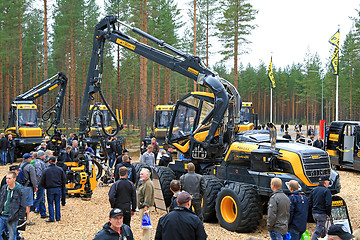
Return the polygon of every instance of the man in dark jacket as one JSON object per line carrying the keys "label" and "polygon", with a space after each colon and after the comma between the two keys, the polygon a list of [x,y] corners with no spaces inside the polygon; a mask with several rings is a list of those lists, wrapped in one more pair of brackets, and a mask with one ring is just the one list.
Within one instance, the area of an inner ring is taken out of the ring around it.
{"label": "man in dark jacket", "polygon": [[1,133],[0,136],[1,137],[0,142],[0,151],[1,163],[2,165],[6,165],[7,164],[8,156],[7,158],[8,152],[8,141],[4,133]]}
{"label": "man in dark jacket", "polygon": [[201,206],[202,198],[205,192],[206,188],[205,180],[203,176],[199,174],[195,173],[195,166],[192,162],[187,165],[188,171],[188,173],[180,177],[180,181],[182,189],[186,191],[192,195],[192,206],[197,216],[203,221],[202,207]]}
{"label": "man in dark jacket", "polygon": [[271,181],[271,189],[273,192],[270,197],[268,204],[268,211],[267,226],[270,236],[272,240],[282,240],[284,235],[286,235],[288,231],[288,222],[290,214],[290,199],[283,193],[282,188],[282,183],[281,179],[277,178],[273,178]]}
{"label": "man in dark jacket", "polygon": [[[47,191],[47,196],[49,215],[49,219],[45,222],[52,222],[56,221],[60,221],[61,217],[60,208],[60,198],[62,201],[63,205],[65,205],[65,191],[66,177],[64,171],[60,167],[56,166],[56,158],[52,156],[49,160],[50,165],[43,173],[41,178],[40,185],[44,187]],[[55,219],[54,216],[54,202],[55,204]]]}
{"label": "man in dark jacket", "polygon": [[313,143],[313,146],[320,149],[323,149],[323,142],[320,135],[319,137],[318,135],[317,141],[316,139]]}
{"label": "man in dark jacket", "polygon": [[169,164],[171,160],[170,156],[167,154],[166,150],[162,150],[161,153],[161,155],[158,166],[163,166],[168,167]]}
{"label": "man in dark jacket", "polygon": [[124,219],[123,220],[126,225],[130,226],[131,217],[133,216],[135,211],[137,202],[136,201],[136,190],[133,183],[127,179],[128,169],[124,166],[119,169],[120,179],[112,185],[108,194],[111,207],[114,208],[119,208],[123,210],[123,215]]}
{"label": "man in dark jacket", "polygon": [[116,138],[112,137],[106,142],[106,152],[108,156],[109,160],[109,164],[110,168],[112,168],[115,162],[116,158],[116,144],[115,139]]}
{"label": "man in dark jacket", "polygon": [[332,196],[330,191],[328,188],[329,184],[329,180],[328,176],[321,176],[319,179],[319,185],[312,190],[309,197],[309,204],[311,208],[312,206],[312,211],[313,217],[316,223],[315,231],[312,237],[312,240],[315,240],[326,235],[325,225],[327,218],[331,216],[332,200]]}
{"label": "man in dark jacket", "polygon": [[291,193],[290,197],[289,195],[290,201],[290,215],[288,227],[288,231],[290,232],[292,240],[300,240],[302,235],[306,230],[307,219],[308,215],[309,202],[308,199],[303,192],[299,191],[299,183],[295,180],[291,180],[289,183],[289,189]]}
{"label": "man in dark jacket", "polygon": [[173,194],[172,198],[171,199],[170,207],[169,208],[169,212],[170,212],[175,209],[174,208],[178,206],[177,202],[177,198],[178,196],[181,192],[181,188],[180,181],[178,180],[172,180],[170,183],[170,189]]}
{"label": "man in dark jacket", "polygon": [[192,197],[189,193],[185,192],[181,192],[178,196],[177,200],[178,204],[178,207],[175,207],[173,211],[163,216],[159,219],[156,231],[155,240],[169,240],[167,239],[176,240],[184,240],[182,239],[190,240],[202,240],[207,239],[207,235],[202,222],[198,216],[194,212],[190,210]]}
{"label": "man in dark jacket", "polygon": [[10,164],[13,164],[16,159],[15,158],[15,141],[14,141],[12,136],[10,133],[8,136],[8,157],[9,157],[8,159]]}
{"label": "man in dark jacket", "polygon": [[283,138],[285,138],[291,140],[291,136],[287,133],[289,132],[287,130],[283,136]]}
{"label": "man in dark jacket", "polygon": [[115,208],[111,210],[109,218],[109,222],[108,222],[104,225],[102,230],[98,232],[94,239],[95,240],[133,240],[133,234],[130,228],[130,227],[125,224],[123,224],[123,212],[120,208]]}
{"label": "man in dark jacket", "polygon": [[9,240],[16,240],[16,232],[18,221],[21,217],[25,215],[25,211],[26,207],[25,198],[22,191],[21,192],[22,185],[16,182],[16,174],[13,172],[8,172],[6,179],[6,184],[1,188],[0,201],[0,213],[1,211],[0,220],[0,236],[7,228],[9,232]]}
{"label": "man in dark jacket", "polygon": [[130,163],[130,159],[128,155],[123,155],[122,160],[122,162],[116,165],[114,173],[115,181],[119,180],[119,169],[122,167],[126,167],[128,171],[127,176],[128,179],[134,184],[135,184],[137,179],[136,176],[136,170],[134,166]]}

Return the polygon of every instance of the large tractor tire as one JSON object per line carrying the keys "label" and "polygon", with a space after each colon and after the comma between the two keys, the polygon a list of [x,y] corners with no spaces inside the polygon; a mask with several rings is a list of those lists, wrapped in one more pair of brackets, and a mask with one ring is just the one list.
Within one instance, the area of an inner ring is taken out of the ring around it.
{"label": "large tractor tire", "polygon": [[222,182],[216,177],[212,175],[204,175],[204,176],[206,183],[206,189],[205,193],[203,197],[202,211],[203,213],[204,221],[208,222],[212,222],[216,221],[216,213],[215,209],[216,199],[218,194],[223,186],[224,186]]}
{"label": "large tractor tire", "polygon": [[223,187],[218,194],[216,201],[216,215],[221,226],[228,230],[232,231],[241,232],[252,232],[256,230],[259,224],[262,217],[262,207],[259,196],[256,191],[253,187],[248,185],[235,182],[232,182]]}
{"label": "large tractor tire", "polygon": [[[175,179],[175,175],[173,171],[170,168],[162,166],[156,166],[154,169],[154,174],[156,174],[158,178],[166,207],[169,207],[171,203],[171,199],[173,195],[173,194],[170,189],[170,182]],[[155,181],[155,177],[156,179],[155,175],[153,181]]]}

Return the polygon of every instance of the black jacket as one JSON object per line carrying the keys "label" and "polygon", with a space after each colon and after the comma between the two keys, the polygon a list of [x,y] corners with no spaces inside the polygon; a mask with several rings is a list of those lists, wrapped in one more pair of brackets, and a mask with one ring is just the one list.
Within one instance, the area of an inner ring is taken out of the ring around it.
{"label": "black jacket", "polygon": [[126,236],[126,240],[133,240],[133,235],[131,230],[129,226],[125,224],[122,225],[120,229],[121,233],[119,237],[119,235],[117,232],[110,228],[110,222],[109,222],[104,225],[102,230],[98,232],[94,239],[92,240],[124,240]]}
{"label": "black jacket", "polygon": [[322,149],[323,147],[323,141],[320,140],[320,142],[317,138],[313,143],[313,145],[314,147]]}
{"label": "black jacket", "polygon": [[181,186],[184,191],[186,191],[191,194],[194,199],[201,199],[205,192],[206,188],[205,180],[203,176],[194,172],[190,172],[186,174],[181,176],[180,179]]}
{"label": "black jacket", "polygon": [[175,207],[178,207],[177,198],[177,196],[182,192],[177,192],[179,193],[176,193],[172,196],[171,201],[169,208],[169,212],[173,211]]}
{"label": "black jacket", "polygon": [[319,185],[312,190],[309,197],[309,204],[311,208],[312,206],[312,212],[314,213],[321,214],[325,214],[329,216],[331,215],[332,201],[332,197],[331,193],[329,189],[322,185]]}
{"label": "black jacket", "polygon": [[137,178],[136,175],[136,170],[134,166],[129,162],[121,162],[115,166],[114,176],[116,181],[120,179],[119,173],[119,169],[123,166],[125,166],[128,170],[128,179],[134,183],[136,183]]}
{"label": "black jacket", "polygon": [[12,140],[8,140],[8,150],[10,151],[14,151],[15,149],[16,144],[15,143],[14,139]]}
{"label": "black jacket", "polygon": [[291,136],[289,134],[285,134],[284,136],[283,134],[283,138],[285,138],[291,140]]}
{"label": "black jacket", "polygon": [[169,213],[161,217],[159,220],[156,231],[155,240],[169,240],[167,239],[176,240],[202,240],[208,238],[206,233],[202,222],[198,216],[192,211],[185,207],[180,206],[175,208]]}
{"label": "black jacket", "polygon": [[5,151],[8,150],[8,141],[6,137],[4,137],[0,139],[0,149],[1,151]]}
{"label": "black jacket", "polygon": [[54,164],[50,164],[48,168],[46,168],[42,175],[40,182],[40,185],[46,189],[53,188],[61,187],[64,188],[66,183],[66,177],[64,172],[62,168],[59,167]]}
{"label": "black jacket", "polygon": [[[17,220],[21,217],[25,215],[26,203],[26,201],[25,194],[23,194],[22,187],[19,183],[16,183],[17,187],[21,187],[13,191],[14,192],[12,198],[11,197],[9,216],[8,221],[11,222]],[[1,188],[0,201],[0,212],[3,210],[6,199],[8,185],[6,184]]]}
{"label": "black jacket", "polygon": [[59,161],[57,162],[70,162],[71,158],[70,160],[70,156],[69,151],[68,153],[65,149],[61,149],[57,160]]}
{"label": "black jacket", "polygon": [[165,155],[162,155],[159,161],[159,165],[158,163],[159,166],[163,166],[167,167],[171,161],[171,159],[169,155],[167,154],[163,154]]}
{"label": "black jacket", "polygon": [[305,232],[306,231],[307,219],[308,215],[309,203],[308,199],[303,192],[297,191],[293,191],[289,197],[290,199],[290,211],[289,228],[293,229],[301,233]]}
{"label": "black jacket", "polygon": [[137,203],[136,198],[136,190],[134,185],[131,181],[126,178],[121,178],[113,184],[110,189],[108,195],[109,195],[109,199],[111,206],[111,208],[119,208],[123,210],[124,211],[135,211]]}

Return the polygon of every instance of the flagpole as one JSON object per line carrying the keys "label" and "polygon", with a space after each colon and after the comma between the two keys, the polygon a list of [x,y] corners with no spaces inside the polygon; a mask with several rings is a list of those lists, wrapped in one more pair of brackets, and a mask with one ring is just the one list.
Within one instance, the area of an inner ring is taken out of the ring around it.
{"label": "flagpole", "polygon": [[[339,50],[338,55],[338,60],[336,80],[336,121],[340,120],[339,119],[339,97],[338,93],[339,89],[339,68],[340,52],[340,41],[338,45]],[[338,30],[340,33],[340,23],[338,26]]]}
{"label": "flagpole", "polygon": [[272,124],[272,109],[273,111],[272,102],[272,96],[273,90],[270,84],[270,121]]}
{"label": "flagpole", "polygon": [[338,94],[339,86],[338,87],[339,81],[339,71],[338,74],[336,76],[336,116],[335,121],[339,121],[339,98]]}

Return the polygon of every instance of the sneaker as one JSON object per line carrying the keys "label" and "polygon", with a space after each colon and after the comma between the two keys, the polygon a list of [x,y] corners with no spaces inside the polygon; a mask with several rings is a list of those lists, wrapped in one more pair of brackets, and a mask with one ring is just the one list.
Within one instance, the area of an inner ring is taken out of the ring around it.
{"label": "sneaker", "polygon": [[26,224],[26,225],[30,226],[35,225],[35,223],[30,221]]}
{"label": "sneaker", "polygon": [[49,218],[49,215],[45,214],[47,215],[42,215],[41,218]]}
{"label": "sneaker", "polygon": [[53,220],[51,220],[49,219],[45,221],[48,223],[52,222],[56,222]]}

